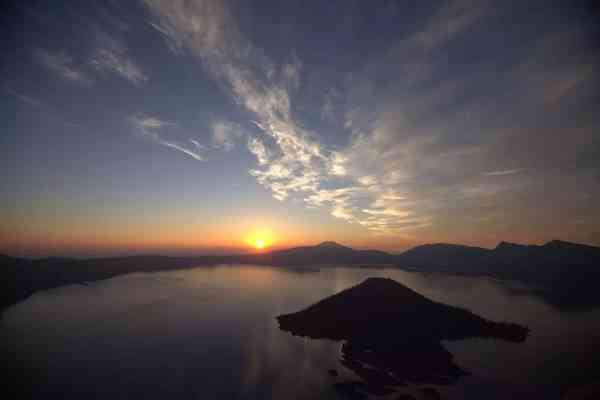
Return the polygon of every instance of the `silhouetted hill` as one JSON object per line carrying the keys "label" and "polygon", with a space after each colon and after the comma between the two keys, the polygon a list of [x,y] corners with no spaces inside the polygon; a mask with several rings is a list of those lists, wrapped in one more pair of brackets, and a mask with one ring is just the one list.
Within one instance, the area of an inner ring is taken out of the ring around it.
{"label": "silhouetted hill", "polygon": [[484,274],[510,274],[515,271],[522,272],[540,264],[556,266],[576,265],[583,266],[589,266],[600,259],[600,248],[591,246],[555,240],[542,245],[524,245],[506,242],[501,242],[493,249],[489,249],[449,244],[435,244],[418,246],[395,257],[396,263],[404,267],[422,270],[442,271],[446,269],[450,271],[462,273],[477,272]]}
{"label": "silhouetted hill", "polygon": [[277,317],[281,329],[297,335],[318,339],[344,340],[342,363],[366,381],[364,385],[343,386],[350,391],[352,387],[375,394],[389,393],[392,386],[403,385],[408,381],[415,382],[441,384],[452,383],[466,373],[452,362],[452,355],[439,343],[444,340],[458,340],[475,337],[496,338],[517,342],[525,341],[529,329],[515,324],[489,321],[466,310],[433,301],[397,282],[387,278],[369,278],[360,284],[322,300],[302,311]]}
{"label": "silhouetted hill", "polygon": [[390,264],[393,260],[389,254],[381,251],[373,250],[355,250],[331,241],[327,241],[314,246],[305,246],[259,254],[238,257],[240,261],[249,263],[279,265],[306,265],[329,264]]}
{"label": "silhouetted hill", "polygon": [[352,250],[350,247],[344,246],[334,241],[325,241],[313,247],[326,249],[324,248],[335,249],[341,249]]}
{"label": "silhouetted hill", "polygon": [[468,272],[473,268],[477,268],[481,266],[490,251],[489,249],[452,244],[439,243],[437,244],[428,244],[415,247],[395,257],[395,262],[402,267],[408,267],[420,270],[446,271],[455,273],[460,272]]}
{"label": "silhouetted hill", "polygon": [[425,338],[435,340],[458,340],[476,336],[483,337],[493,337],[516,341],[521,341],[525,339],[526,330],[517,326],[487,321],[466,310],[436,302],[389,278],[368,278],[360,284],[322,300],[302,311],[277,317],[281,328],[298,335],[314,338],[326,338],[336,340],[368,340],[377,343],[390,340],[421,340]]}
{"label": "silhouetted hill", "polygon": [[600,248],[557,240],[553,240],[543,245],[524,245],[506,242],[499,243],[495,249],[489,249],[443,244],[418,246],[395,257],[396,264],[400,267],[414,270],[436,272],[445,272],[470,275],[491,276],[504,279],[517,280],[539,287],[541,295],[552,304],[564,306],[600,305],[600,297],[596,293],[595,287],[600,277]]}
{"label": "silhouetted hill", "polygon": [[[449,244],[434,244],[418,246],[394,257],[396,264],[402,267],[421,270],[438,271],[446,271],[458,273],[476,273],[484,275],[495,275],[511,277],[532,272],[537,278],[541,278],[540,272],[544,271],[547,278],[549,272],[565,272],[569,267],[578,266],[589,272],[597,272],[600,259],[600,248],[596,247],[557,240],[553,240],[543,245],[525,245],[506,242],[501,242],[493,249],[489,249]],[[543,266],[543,270],[538,270],[539,266]]]}

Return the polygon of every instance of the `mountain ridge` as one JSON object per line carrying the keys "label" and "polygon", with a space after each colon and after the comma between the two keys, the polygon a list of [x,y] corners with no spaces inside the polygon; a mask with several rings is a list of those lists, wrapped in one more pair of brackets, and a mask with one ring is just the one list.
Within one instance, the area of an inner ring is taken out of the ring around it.
{"label": "mountain ridge", "polygon": [[[398,253],[391,253],[375,249],[355,249],[351,247],[343,245],[335,241],[327,240],[314,245],[297,246],[288,248],[269,251],[259,254],[275,253],[284,252],[296,249],[325,248],[333,248],[350,250],[355,251],[370,251],[387,254],[391,256],[400,256],[408,252],[421,248],[449,247],[456,248],[476,249],[492,251],[506,246],[538,248],[536,247],[562,247],[595,249],[600,250],[600,246],[596,246],[588,244],[566,241],[558,239],[553,239],[541,244],[523,244],[514,242],[500,241],[495,247],[491,248],[454,243],[442,242],[436,242],[420,244]],[[79,257],[54,256],[37,258],[21,257],[14,256],[4,253],[0,253],[0,260],[5,259],[12,259],[32,261],[53,260],[74,260],[83,261],[103,259],[114,259],[144,257],[185,258],[222,257],[242,257],[258,254],[252,253],[233,255],[170,256],[157,254],[142,254],[119,256],[95,257],[89,258]]]}
{"label": "mountain ridge", "polygon": [[147,272],[224,264],[250,264],[284,266],[320,266],[343,265],[364,267],[371,266],[384,266],[422,272],[440,272],[473,276],[483,276],[520,281],[542,287],[544,295],[554,305],[600,303],[592,284],[600,279],[600,247],[558,240],[552,240],[541,245],[527,245],[505,242],[501,242],[493,249],[449,243],[434,243],[417,246],[399,254],[392,254],[377,250],[356,250],[333,241],[325,241],[313,246],[303,246],[254,254],[219,256],[173,257],[144,255],[87,259],[63,258],[25,259],[2,254],[0,258],[2,281],[0,288],[0,309],[27,297],[36,291],[68,284],[109,278],[121,274],[135,272]]}

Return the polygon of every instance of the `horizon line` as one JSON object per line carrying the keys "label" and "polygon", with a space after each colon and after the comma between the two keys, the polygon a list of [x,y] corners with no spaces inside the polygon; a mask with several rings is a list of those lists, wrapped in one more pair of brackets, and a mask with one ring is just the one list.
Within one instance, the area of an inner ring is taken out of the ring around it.
{"label": "horizon line", "polygon": [[0,257],[5,257],[30,260],[62,259],[79,260],[106,259],[110,259],[134,257],[153,257],[176,258],[227,257],[254,256],[276,252],[302,248],[316,247],[328,243],[338,245],[356,251],[376,251],[392,255],[399,255],[419,247],[439,245],[454,246],[490,250],[494,250],[503,243],[524,246],[543,246],[554,242],[558,242],[593,247],[600,247],[597,245],[558,239],[552,239],[539,243],[524,243],[512,242],[504,240],[499,241],[494,247],[484,247],[458,243],[442,242],[434,242],[424,243],[412,246],[400,252],[391,252],[374,248],[356,248],[342,244],[336,241],[328,240],[313,244],[302,245],[287,247],[280,247],[274,246],[262,251],[250,251],[235,253],[224,253],[188,254],[143,253],[134,251],[126,254],[121,254],[117,253],[108,255],[69,256],[59,255],[52,255],[35,257],[23,256],[15,256],[8,254],[10,252],[0,252]]}

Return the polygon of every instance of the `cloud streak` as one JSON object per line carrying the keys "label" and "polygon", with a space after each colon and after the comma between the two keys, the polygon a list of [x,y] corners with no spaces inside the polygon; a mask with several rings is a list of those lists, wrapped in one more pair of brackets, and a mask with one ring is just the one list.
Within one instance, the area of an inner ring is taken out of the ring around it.
{"label": "cloud streak", "polygon": [[46,106],[43,102],[25,94],[21,93],[18,92],[10,88],[6,87],[3,87],[4,91],[9,94],[13,96],[22,102],[36,108],[42,108],[40,109],[46,108]]}
{"label": "cloud streak", "polygon": [[499,176],[510,175],[515,174],[521,171],[521,169],[508,169],[510,170],[505,170],[491,171],[482,173],[482,175],[487,176]]}
{"label": "cloud streak", "polygon": [[[127,24],[99,6],[98,9],[105,23],[100,24],[82,14],[74,11],[75,18],[67,22],[71,24],[85,26],[84,31],[80,37],[74,38],[69,51],[62,49],[56,49],[52,50],[40,48],[34,50],[33,54],[35,58],[41,65],[54,74],[66,80],[73,82],[90,86],[98,80],[111,76],[116,76],[124,79],[136,86],[141,86],[149,80],[149,76],[136,62],[131,55],[129,49],[119,33],[129,29]],[[78,48],[85,49],[77,57],[73,56],[72,50]]]}
{"label": "cloud streak", "polygon": [[88,85],[94,82],[93,78],[84,71],[82,67],[75,62],[73,58],[64,52],[58,51],[51,51],[43,49],[39,49],[34,52],[35,56],[43,66],[53,73],[68,81]]}
{"label": "cloud streak", "polygon": [[89,60],[89,63],[94,71],[99,74],[104,76],[112,74],[128,81],[137,87],[141,86],[149,80],[149,76],[134,60],[130,54],[129,48],[125,45],[124,41],[113,34],[96,26],[93,30],[93,50]]}
{"label": "cloud streak", "polygon": [[156,143],[181,152],[199,161],[205,161],[205,157],[206,147],[194,138],[186,138],[179,140],[169,138],[166,131],[170,130],[179,129],[175,123],[161,120],[155,117],[142,114],[138,114],[128,117],[128,121],[133,127],[136,133],[145,139],[150,140]]}
{"label": "cloud streak", "polygon": [[134,61],[130,58],[125,50],[118,51],[113,49],[99,48],[89,63],[99,72],[104,73],[111,73],[119,76],[127,80],[136,86],[140,86],[148,80],[148,77]]}

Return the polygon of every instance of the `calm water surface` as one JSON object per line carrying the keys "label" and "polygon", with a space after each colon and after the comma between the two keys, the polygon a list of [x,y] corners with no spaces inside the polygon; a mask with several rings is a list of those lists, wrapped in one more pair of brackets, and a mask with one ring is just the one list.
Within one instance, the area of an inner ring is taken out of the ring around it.
{"label": "calm water surface", "polygon": [[[297,311],[321,299],[358,283],[371,276],[388,276],[434,300],[467,308],[486,318],[521,323],[531,328],[531,336],[522,344],[480,339],[443,343],[454,355],[457,364],[472,373],[451,387],[436,387],[445,399],[462,398],[538,398],[559,399],[567,385],[588,383],[598,378],[600,369],[600,310],[565,312],[549,306],[522,288],[489,279],[408,272],[392,269],[331,268],[300,270],[253,266],[222,266],[155,273],[136,273],[85,285],[71,285],[39,293],[4,311],[0,326],[1,344],[4,357],[22,376],[26,376],[37,397],[84,398],[143,398],[254,399],[286,399],[345,398],[333,390],[332,383],[354,377],[339,363],[340,343],[295,337],[279,330],[275,316]],[[408,386],[400,391],[417,395],[419,387]],[[332,379],[326,371],[335,368],[341,376]]]}

